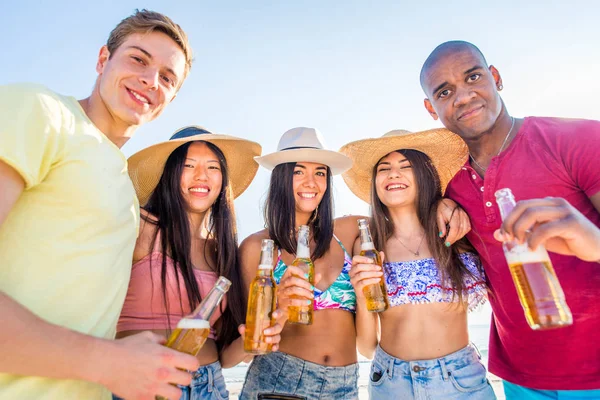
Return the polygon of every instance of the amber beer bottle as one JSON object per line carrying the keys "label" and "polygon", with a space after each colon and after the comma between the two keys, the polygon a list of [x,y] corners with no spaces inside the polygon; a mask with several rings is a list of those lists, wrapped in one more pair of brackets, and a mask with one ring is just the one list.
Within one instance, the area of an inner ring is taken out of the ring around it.
{"label": "amber beer bottle", "polygon": [[[384,282],[384,278],[382,277],[379,283],[370,285],[363,287],[363,292],[366,299],[367,306],[367,310],[373,312],[382,312],[389,308],[389,304],[388,300],[386,287]],[[361,248],[360,255],[372,259],[374,263],[382,267],[382,262],[379,253],[375,248],[370,231],[368,221],[365,219],[359,219],[358,223],[360,234]]]}
{"label": "amber beer bottle", "polygon": [[[503,242],[503,250],[521,303],[524,309],[526,319],[531,328],[535,330],[542,330],[572,325],[572,315],[566,303],[564,294],[557,277],[545,247],[540,244],[535,251],[530,250],[527,244],[519,244],[516,240]],[[497,202],[503,221],[517,204],[510,188],[499,189],[495,194]]]}
{"label": "amber beer bottle", "polygon": [[[309,228],[306,224],[299,227],[296,256],[296,258],[291,265],[301,268],[308,276],[308,280],[314,287],[314,273],[315,275],[314,265],[310,258],[309,235]],[[308,325],[312,325],[313,315],[314,299],[311,299],[309,305],[303,306],[290,306],[288,310],[289,312],[289,318],[287,322],[291,323]],[[291,298],[299,298],[298,296],[292,295]]]}
{"label": "amber beer bottle", "polygon": [[194,311],[189,315],[180,320],[176,328],[167,340],[166,346],[191,355],[196,356],[206,341],[210,331],[210,327],[209,322],[210,318],[219,305],[224,295],[229,289],[231,282],[227,279],[221,276],[208,294]]}
{"label": "amber beer bottle", "polygon": [[260,262],[256,276],[250,286],[246,318],[246,327],[244,341],[244,352],[252,354],[265,354],[272,351],[273,344],[265,342],[264,330],[274,324],[274,319],[272,315],[276,307],[276,285],[273,276],[273,254],[274,244],[273,240],[267,239],[263,239],[261,247],[261,253]]}

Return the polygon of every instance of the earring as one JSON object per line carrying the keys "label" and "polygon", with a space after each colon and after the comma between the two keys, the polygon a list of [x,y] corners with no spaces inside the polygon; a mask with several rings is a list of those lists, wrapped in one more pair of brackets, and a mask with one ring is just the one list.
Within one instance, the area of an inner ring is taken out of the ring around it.
{"label": "earring", "polygon": [[499,91],[503,90],[503,85],[501,84],[499,84],[497,88],[498,88],[498,92]]}

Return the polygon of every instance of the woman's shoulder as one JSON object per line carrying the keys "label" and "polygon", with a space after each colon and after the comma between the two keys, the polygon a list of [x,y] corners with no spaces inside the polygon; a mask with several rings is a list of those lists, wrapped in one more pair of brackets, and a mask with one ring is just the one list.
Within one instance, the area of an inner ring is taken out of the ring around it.
{"label": "woman's shoulder", "polygon": [[158,218],[144,209],[140,209],[140,223],[139,232],[134,251],[133,258],[134,263],[144,258],[154,250],[156,240],[158,232]]}
{"label": "woman's shoulder", "polygon": [[258,248],[259,252],[262,240],[270,238],[269,233],[267,229],[262,230],[254,233],[250,235],[243,240],[240,245],[240,251],[242,252],[247,251]]}
{"label": "woman's shoulder", "polygon": [[352,251],[354,245],[359,233],[358,224],[358,219],[365,219],[369,217],[357,215],[348,215],[334,219],[334,235],[341,241],[348,251]]}

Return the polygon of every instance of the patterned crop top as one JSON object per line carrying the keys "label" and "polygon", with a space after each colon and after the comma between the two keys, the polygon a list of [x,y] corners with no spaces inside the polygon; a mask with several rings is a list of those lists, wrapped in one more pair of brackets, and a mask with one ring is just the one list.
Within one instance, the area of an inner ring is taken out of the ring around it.
{"label": "patterned crop top", "polygon": [[[331,309],[339,309],[352,312],[356,311],[356,298],[354,290],[350,280],[349,273],[352,263],[351,257],[339,239],[334,234],[334,238],[344,251],[344,264],[341,272],[333,283],[325,291],[321,291],[315,287],[314,294],[314,310]],[[287,266],[281,258],[281,250],[278,250],[278,256],[277,263],[274,269],[273,274],[277,284],[279,284],[282,277],[287,269]]]}
{"label": "patterned crop top", "polygon": [[[383,263],[389,301],[391,306],[395,306],[412,303],[417,304],[441,302],[451,302],[453,289],[447,284],[443,284],[435,260],[431,258],[401,262],[389,262]],[[466,252],[459,255],[465,265],[475,278],[467,277],[464,282],[465,288],[464,295],[470,311],[486,301],[485,277],[482,271],[479,257],[475,254]]]}

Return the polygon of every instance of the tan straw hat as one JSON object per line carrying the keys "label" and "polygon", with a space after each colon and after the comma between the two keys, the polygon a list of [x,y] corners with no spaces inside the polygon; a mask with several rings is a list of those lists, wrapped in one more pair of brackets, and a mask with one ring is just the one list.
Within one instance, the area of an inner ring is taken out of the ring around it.
{"label": "tan straw hat", "polygon": [[291,162],[312,162],[326,165],[330,168],[332,175],[340,174],[352,166],[352,160],[336,151],[328,150],[325,145],[324,140],[320,132],[314,128],[298,127],[286,131],[281,137],[277,147],[277,151],[260,157],[255,157],[255,160],[262,166],[270,170],[281,164]]}
{"label": "tan straw hat", "polygon": [[212,143],[222,151],[227,162],[232,190],[234,197],[241,195],[250,184],[258,170],[258,164],[254,161],[254,157],[260,155],[262,148],[258,143],[228,135],[211,133],[203,128],[195,126],[189,126],[180,129],[173,134],[169,141],[159,143],[148,147],[132,155],[128,160],[128,170],[141,205],[145,205],[158,183],[162,175],[164,167],[168,158],[173,151],[185,143],[196,141],[203,141]]}
{"label": "tan straw hat", "polygon": [[372,172],[374,167],[379,160],[393,151],[403,149],[412,149],[417,150],[429,156],[440,177],[443,192],[454,175],[464,164],[468,157],[468,147],[460,137],[445,128],[414,132],[403,130],[393,130],[378,138],[366,139],[348,143],[341,148],[340,152],[350,157],[354,162],[353,167],[343,174],[343,179],[354,194],[365,202],[370,203]]}

